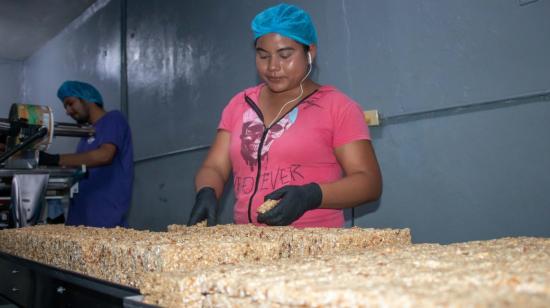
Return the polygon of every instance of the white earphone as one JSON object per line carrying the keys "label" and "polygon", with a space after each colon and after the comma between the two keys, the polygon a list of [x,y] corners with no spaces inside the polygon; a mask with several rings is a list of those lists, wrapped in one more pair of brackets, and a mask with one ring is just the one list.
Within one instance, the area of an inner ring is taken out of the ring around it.
{"label": "white earphone", "polygon": [[311,54],[308,50],[307,55],[308,59],[308,63],[311,67],[312,63],[312,59]]}

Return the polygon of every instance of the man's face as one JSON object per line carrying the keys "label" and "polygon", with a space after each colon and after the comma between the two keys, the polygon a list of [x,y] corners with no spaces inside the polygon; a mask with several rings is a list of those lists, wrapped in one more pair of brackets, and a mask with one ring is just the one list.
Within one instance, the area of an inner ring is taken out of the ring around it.
{"label": "man's face", "polygon": [[64,106],[67,115],[71,116],[77,123],[82,124],[89,123],[89,109],[86,103],[82,100],[76,97],[66,97],[63,101]]}

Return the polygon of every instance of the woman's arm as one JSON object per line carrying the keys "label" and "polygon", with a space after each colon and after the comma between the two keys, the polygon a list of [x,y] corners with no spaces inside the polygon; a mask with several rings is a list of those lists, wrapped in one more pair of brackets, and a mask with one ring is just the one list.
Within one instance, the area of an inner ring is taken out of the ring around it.
{"label": "woman's arm", "polygon": [[231,169],[231,165],[229,152],[230,142],[230,133],[223,130],[219,130],[205,160],[196,175],[195,180],[195,187],[197,192],[204,187],[212,187],[216,192],[218,200],[223,192],[224,186],[228,179]]}
{"label": "woman's arm", "polygon": [[376,200],[381,196],[382,188],[381,174],[374,150],[370,141],[366,140],[362,140],[349,143],[335,149],[335,154],[344,172],[344,177],[336,182],[320,185],[323,197],[321,207],[319,208],[349,208],[357,206],[364,203]]}

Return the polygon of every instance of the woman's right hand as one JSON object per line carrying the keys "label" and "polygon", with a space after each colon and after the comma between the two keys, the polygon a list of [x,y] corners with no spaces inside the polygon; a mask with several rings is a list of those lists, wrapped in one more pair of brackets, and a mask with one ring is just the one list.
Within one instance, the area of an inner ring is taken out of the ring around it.
{"label": "woman's right hand", "polygon": [[206,219],[207,221],[207,226],[215,226],[217,222],[216,214],[218,203],[215,190],[210,187],[203,187],[196,193],[195,203],[191,212],[190,218],[186,226],[191,226],[196,224]]}

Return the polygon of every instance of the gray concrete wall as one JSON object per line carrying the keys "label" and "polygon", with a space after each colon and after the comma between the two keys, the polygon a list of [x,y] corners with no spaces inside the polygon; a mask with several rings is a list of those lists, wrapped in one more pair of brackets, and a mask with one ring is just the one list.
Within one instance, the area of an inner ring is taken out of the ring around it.
{"label": "gray concrete wall", "polygon": [[[54,38],[29,58],[24,61],[24,73],[25,85],[24,98],[26,102],[31,104],[48,105],[52,107],[56,121],[75,123],[73,119],[66,115],[63,106],[56,96],[57,90],[65,80],[78,80],[88,82],[97,87],[104,99],[105,110],[120,109],[120,7],[120,2],[116,0],[111,1],[99,0]],[[55,140],[51,148],[51,152],[74,152],[78,140],[74,138],[60,137]]]}
{"label": "gray concrete wall", "polygon": [[[316,7],[317,16],[327,16],[319,26],[320,40],[331,43],[321,47],[321,59],[329,58],[319,77],[329,83],[335,83],[363,104],[366,109],[377,108],[387,117],[503,99],[550,90],[550,59],[546,56],[550,51],[550,1],[539,1],[523,7],[516,1],[347,1],[339,3],[332,2],[325,8]],[[516,235],[548,236],[550,232],[550,196],[543,193],[550,182],[549,164],[550,138],[546,138],[544,132],[549,130],[550,105],[548,99],[527,105],[502,104],[456,115],[451,112],[436,113],[414,120],[373,128],[374,142],[384,177],[384,193],[380,202],[364,206],[355,211],[355,225],[368,227],[411,227],[414,241],[448,242]]]}
{"label": "gray concrete wall", "polygon": [[10,60],[0,58],[0,117],[7,118],[11,104],[21,102],[23,95],[23,62]]}

